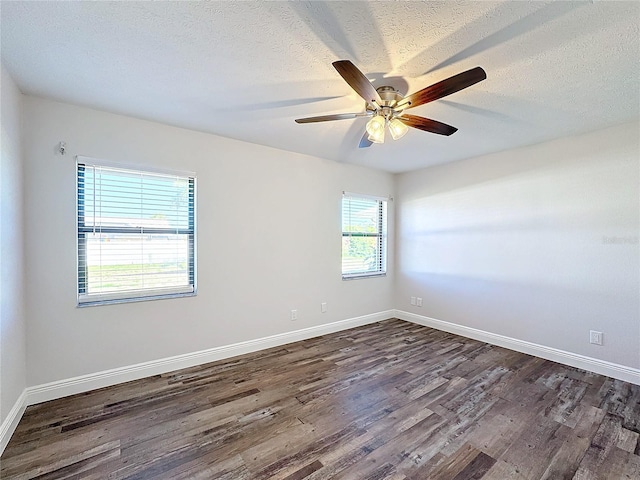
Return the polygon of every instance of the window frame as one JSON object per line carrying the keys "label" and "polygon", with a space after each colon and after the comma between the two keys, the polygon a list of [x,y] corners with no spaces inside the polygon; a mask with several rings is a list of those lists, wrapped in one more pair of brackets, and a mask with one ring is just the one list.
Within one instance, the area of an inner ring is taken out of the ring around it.
{"label": "window frame", "polygon": [[[76,245],[77,279],[76,283],[77,307],[157,300],[193,296],[197,295],[197,183],[196,173],[156,168],[144,165],[127,164],[77,155],[75,169],[76,179]],[[129,173],[168,176],[173,176],[188,180],[189,185],[188,228],[163,228],[98,226],[85,224],[85,200],[84,181],[81,188],[81,167],[87,168],[102,167],[125,171]],[[163,235],[187,235],[188,261],[188,270],[189,286],[160,287],[152,289],[131,289],[114,292],[90,294],[86,293],[88,267],[86,257],[88,234],[97,232],[101,233]]]}
{"label": "window frame", "polygon": [[[391,198],[347,192],[343,192],[341,203],[341,238],[350,237],[358,237],[377,238],[377,250],[378,254],[376,259],[377,269],[376,271],[349,273],[345,273],[342,264],[341,268],[342,280],[352,280],[375,277],[382,277],[386,276],[387,270],[388,226],[388,205]],[[372,200],[377,202],[378,206],[377,224],[378,232],[344,232],[344,200],[348,198],[363,200]],[[342,253],[343,246],[341,246],[341,255]]]}

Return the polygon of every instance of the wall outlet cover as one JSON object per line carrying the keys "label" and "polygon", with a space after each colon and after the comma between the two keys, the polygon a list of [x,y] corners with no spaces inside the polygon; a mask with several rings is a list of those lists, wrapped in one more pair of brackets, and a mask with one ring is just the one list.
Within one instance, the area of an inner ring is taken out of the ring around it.
{"label": "wall outlet cover", "polygon": [[599,345],[603,345],[603,333],[598,331],[591,330],[590,333],[590,343],[592,344]]}

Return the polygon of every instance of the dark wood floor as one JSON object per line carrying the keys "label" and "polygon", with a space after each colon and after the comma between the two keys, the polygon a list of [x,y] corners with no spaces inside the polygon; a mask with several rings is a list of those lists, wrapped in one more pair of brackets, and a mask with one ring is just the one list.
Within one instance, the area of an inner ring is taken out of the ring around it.
{"label": "dark wood floor", "polygon": [[29,407],[3,455],[0,473],[1,479],[328,479],[529,479],[640,479],[640,387],[472,340],[394,319],[260,352],[53,401]]}

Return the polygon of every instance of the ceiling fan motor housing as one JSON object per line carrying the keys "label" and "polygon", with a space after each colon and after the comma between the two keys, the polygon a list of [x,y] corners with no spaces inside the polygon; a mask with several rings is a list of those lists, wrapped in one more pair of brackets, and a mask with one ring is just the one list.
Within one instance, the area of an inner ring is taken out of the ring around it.
{"label": "ceiling fan motor housing", "polygon": [[376,89],[382,101],[381,105],[377,106],[371,103],[366,103],[366,110],[385,117],[387,119],[391,119],[394,115],[398,115],[402,112],[393,108],[405,97],[400,92],[393,87],[389,86],[381,86]]}

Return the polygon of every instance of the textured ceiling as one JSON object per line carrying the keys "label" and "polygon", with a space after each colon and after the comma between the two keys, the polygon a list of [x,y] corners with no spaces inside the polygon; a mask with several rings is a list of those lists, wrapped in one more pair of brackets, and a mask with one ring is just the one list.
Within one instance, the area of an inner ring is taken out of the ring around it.
{"label": "textured ceiling", "polygon": [[[338,161],[398,172],[502,150],[634,120],[640,116],[640,3],[636,2],[291,2],[1,2],[2,61],[24,93],[157,121]],[[388,84],[409,93],[478,65],[487,70],[487,80],[441,100],[415,108],[413,112],[460,128],[452,137],[444,137],[412,129],[403,139],[358,150],[366,119],[298,125],[293,120],[298,117],[364,110],[364,104],[330,65],[336,59],[350,59],[378,86]]]}

